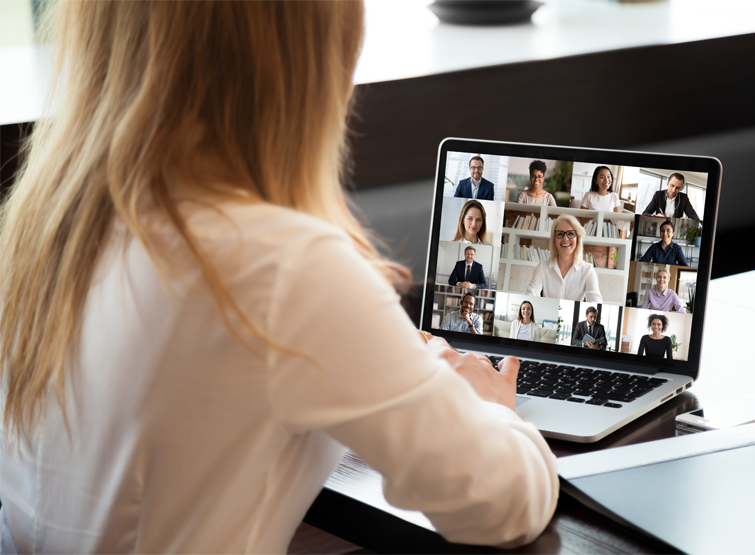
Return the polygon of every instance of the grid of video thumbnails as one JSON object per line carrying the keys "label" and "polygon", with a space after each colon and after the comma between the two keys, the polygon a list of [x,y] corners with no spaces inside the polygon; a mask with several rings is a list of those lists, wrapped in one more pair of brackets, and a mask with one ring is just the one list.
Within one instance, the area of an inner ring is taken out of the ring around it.
{"label": "grid of video thumbnails", "polygon": [[521,340],[687,361],[695,299],[697,270],[703,226],[707,174],[656,169],[456,152],[447,155],[431,328]]}

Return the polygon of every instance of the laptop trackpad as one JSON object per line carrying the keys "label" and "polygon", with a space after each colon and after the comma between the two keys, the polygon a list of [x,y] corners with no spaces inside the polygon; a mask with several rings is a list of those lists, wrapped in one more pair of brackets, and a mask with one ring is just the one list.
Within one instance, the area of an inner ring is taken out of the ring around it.
{"label": "laptop trackpad", "polygon": [[527,402],[531,400],[530,398],[522,396],[517,395],[516,398],[516,407],[518,407]]}

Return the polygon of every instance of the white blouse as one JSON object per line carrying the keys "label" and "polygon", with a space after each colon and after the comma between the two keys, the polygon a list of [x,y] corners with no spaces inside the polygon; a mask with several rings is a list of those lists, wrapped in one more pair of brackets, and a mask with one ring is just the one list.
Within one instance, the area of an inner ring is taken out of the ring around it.
{"label": "white blouse", "polygon": [[577,301],[602,302],[602,297],[600,293],[597,275],[593,266],[580,260],[575,263],[569,270],[565,278],[562,276],[556,260],[539,261],[532,278],[525,294],[539,296],[542,290],[544,297]]}
{"label": "white blouse", "polygon": [[[480,240],[478,236],[478,241],[474,244],[478,245],[481,245],[492,246],[492,243],[485,241]],[[460,238],[452,242],[458,242],[467,244],[471,244],[473,243],[469,241],[464,238]]]}
{"label": "white blouse", "polygon": [[464,543],[519,545],[535,540],[553,515],[559,493],[555,459],[539,432],[504,406],[485,404],[458,372],[430,353],[399,303],[399,296],[358,253],[344,231],[301,213],[269,205],[226,206],[224,216],[203,208],[189,216],[188,224],[251,324],[270,341],[266,343],[244,330],[233,313],[227,316],[249,346],[242,346],[226,329],[200,276],[171,230],[165,230],[173,258],[169,267],[178,277],[165,289],[140,243],[115,236],[102,257],[86,303],[74,380],[68,372],[66,403],[70,437],[54,393],[28,444],[5,443],[0,451],[0,552],[285,553],[293,533],[348,446],[383,475],[385,499],[400,508],[423,511],[446,539]]}
{"label": "white blouse", "polygon": [[[515,339],[536,341],[540,341],[540,326],[533,322],[526,326],[517,318],[512,321],[512,324],[510,330],[510,338]],[[524,330],[525,326],[527,329],[525,335]]]}
{"label": "white blouse", "polygon": [[603,197],[597,192],[593,191],[589,191],[584,194],[581,204],[582,207],[586,207],[587,209],[613,212],[615,208],[621,206],[621,202],[617,193],[609,193]]}

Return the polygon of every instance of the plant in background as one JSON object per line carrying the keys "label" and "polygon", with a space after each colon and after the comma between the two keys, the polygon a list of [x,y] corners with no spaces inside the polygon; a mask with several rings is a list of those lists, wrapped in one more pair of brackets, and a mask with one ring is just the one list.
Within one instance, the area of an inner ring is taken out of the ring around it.
{"label": "plant in background", "polygon": [[570,182],[572,173],[573,162],[562,162],[560,161],[556,163],[554,174],[545,179],[543,186],[544,190],[552,194],[558,192],[567,190],[567,186]]}
{"label": "plant in background", "polygon": [[614,252],[610,254],[610,258],[613,262],[614,266],[615,269],[617,266],[618,256],[618,252]]}
{"label": "plant in background", "polygon": [[701,235],[702,231],[700,226],[696,225],[695,226],[689,227],[686,231],[684,235],[687,241],[694,244],[695,239]]}
{"label": "plant in background", "polygon": [[453,181],[451,181],[446,175],[445,178],[444,183],[446,182],[450,184],[451,187],[455,188],[456,186]]}
{"label": "plant in background", "polygon": [[681,343],[677,342],[676,334],[672,334],[670,337],[672,344],[673,351],[676,352],[681,345]]}

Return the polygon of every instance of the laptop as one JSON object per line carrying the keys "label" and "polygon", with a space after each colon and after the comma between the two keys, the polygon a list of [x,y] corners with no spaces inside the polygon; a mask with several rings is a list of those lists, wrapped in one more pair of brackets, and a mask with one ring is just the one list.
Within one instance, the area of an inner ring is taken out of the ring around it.
{"label": "laptop", "polygon": [[503,356],[514,355],[520,359],[516,413],[524,420],[535,424],[545,437],[585,443],[597,441],[689,388],[699,375],[706,300],[711,268],[722,167],[715,158],[448,138],[439,147],[425,286],[423,294],[420,329],[444,338],[458,350],[486,353],[495,364]]}

